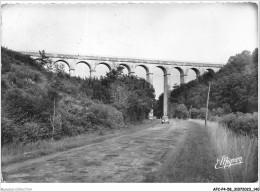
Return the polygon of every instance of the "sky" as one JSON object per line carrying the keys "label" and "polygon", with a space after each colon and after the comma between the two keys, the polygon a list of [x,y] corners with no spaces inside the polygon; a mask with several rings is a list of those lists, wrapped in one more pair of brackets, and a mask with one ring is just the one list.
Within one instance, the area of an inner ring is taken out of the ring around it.
{"label": "sky", "polygon": [[[76,4],[72,5],[50,4],[26,4],[6,5],[2,6],[2,46],[18,51],[33,51],[44,50],[48,53],[77,54],[84,55],[103,56],[169,60],[201,61],[224,64],[227,62],[230,56],[240,53],[244,50],[248,50],[252,52],[257,46],[257,7],[250,3],[166,3],[138,4],[134,3],[130,4],[113,4]],[[158,68],[154,68],[154,86],[157,98],[163,91],[163,72]],[[77,66],[76,71],[76,75],[85,76],[89,76],[89,70],[86,65],[82,64]],[[99,65],[97,69],[97,76],[104,75],[108,72],[108,68],[103,65]],[[176,69],[171,76],[173,83],[179,84],[179,73]],[[136,73],[140,77],[145,77],[145,71],[142,67],[138,67]],[[188,74],[187,81],[191,80],[195,78],[195,73],[191,69]]]}

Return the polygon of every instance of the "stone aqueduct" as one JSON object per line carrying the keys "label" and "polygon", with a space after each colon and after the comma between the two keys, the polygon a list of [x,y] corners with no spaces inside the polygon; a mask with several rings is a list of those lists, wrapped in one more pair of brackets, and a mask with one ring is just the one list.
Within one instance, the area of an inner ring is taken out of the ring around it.
{"label": "stone aqueduct", "polygon": [[[185,83],[186,78],[189,70],[193,70],[196,74],[197,78],[198,77],[207,71],[212,70],[216,72],[224,65],[222,64],[218,64],[197,62],[177,61],[153,60],[139,59],[127,58],[105,57],[86,56],[61,54],[46,54],[54,63],[58,62],[62,62],[68,66],[69,70],[71,76],[75,76],[75,68],[77,64],[81,63],[85,64],[89,67],[90,71],[90,76],[95,77],[96,67],[101,64],[106,65],[110,70],[115,69],[119,66],[124,66],[128,71],[128,75],[134,75],[136,67],[140,66],[144,68],[146,72],[146,79],[149,83],[153,84],[153,68],[156,67],[160,68],[164,74],[164,94],[163,115],[168,117],[168,94],[172,87],[171,80],[171,76],[172,70],[177,69],[180,74],[180,82],[181,84]],[[35,52],[23,52],[21,53],[29,55],[34,59],[39,58],[39,53]]]}

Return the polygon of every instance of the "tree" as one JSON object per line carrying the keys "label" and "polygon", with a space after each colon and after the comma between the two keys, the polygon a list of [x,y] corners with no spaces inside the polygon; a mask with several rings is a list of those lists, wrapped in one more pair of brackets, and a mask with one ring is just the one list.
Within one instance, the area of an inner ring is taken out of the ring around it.
{"label": "tree", "polygon": [[157,118],[161,118],[163,115],[163,93],[159,96],[158,100],[156,100],[154,107],[154,114]]}
{"label": "tree", "polygon": [[[232,112],[240,111],[244,113],[250,112],[251,113],[257,111],[258,102],[258,86],[257,75],[258,58],[257,60],[258,53],[258,49],[255,49],[252,55],[249,51],[244,51],[241,53],[234,56],[231,56],[226,65],[222,67],[219,71],[215,73],[212,70],[206,73],[199,77],[198,81],[191,81],[185,84],[179,86],[175,86],[173,90],[171,91],[169,99],[170,103],[174,103],[183,104],[187,106],[192,106],[198,109],[206,107],[207,89],[207,82],[212,81],[213,83],[210,94],[209,109],[211,110],[221,108],[225,108],[222,106],[226,105],[225,114],[227,111]],[[159,107],[158,105],[157,109],[162,109],[162,104],[161,102]]]}
{"label": "tree", "polygon": [[180,119],[186,119],[188,117],[189,113],[187,107],[183,104],[178,104],[174,109],[174,116]]}
{"label": "tree", "polygon": [[44,50],[40,51],[39,52],[40,57],[36,60],[41,64],[41,65],[46,66],[52,63],[48,56],[46,56],[46,54]]}

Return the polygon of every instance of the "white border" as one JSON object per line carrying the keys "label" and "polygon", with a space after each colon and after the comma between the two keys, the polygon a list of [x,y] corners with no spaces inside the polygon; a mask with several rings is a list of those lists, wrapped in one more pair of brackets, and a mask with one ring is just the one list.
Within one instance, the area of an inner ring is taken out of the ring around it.
{"label": "white border", "polygon": [[[31,188],[31,191],[213,191],[214,188],[230,188],[234,191],[234,188],[251,188],[252,191],[255,188],[259,188],[259,182],[255,183],[1,183],[1,191],[29,191],[25,188]],[[158,3],[162,4],[175,3],[250,3],[248,2],[260,4],[258,0],[248,0],[250,1],[241,0],[231,1],[233,0],[225,1],[166,1],[103,1],[52,1],[17,1],[8,0],[4,1],[1,1],[1,5],[6,4],[112,4],[114,3],[119,4],[123,4],[132,3],[137,4],[141,3],[146,4],[154,4]],[[258,8],[258,36],[259,34],[259,6]],[[258,157],[260,156],[258,150]],[[258,103],[260,100],[258,97]],[[260,174],[258,173],[258,179]],[[257,164],[260,165],[260,162]]]}
{"label": "white border", "polygon": [[38,0],[33,1],[33,0],[26,1],[20,0],[22,1],[12,0],[5,0],[0,2],[2,3],[0,4],[47,4],[51,3],[60,4],[75,4],[79,3],[88,4],[115,4],[113,3],[120,4],[125,4],[129,3],[134,4],[154,4],[158,3],[162,4],[175,3],[251,3],[257,3],[258,5],[259,1],[257,0],[247,0],[249,1],[243,0],[235,0],[237,1],[232,0],[228,0],[220,1],[222,0],[217,1],[207,0],[208,1],[192,0],[194,1],[187,0],[179,1],[181,0],[175,1],[176,0],[164,1],[166,0],[158,1],[150,1],[152,0],[144,1],[133,0],[131,1],[127,0],[123,1],[122,0],[116,1],[110,0],[112,1],[106,0],[108,1],[98,0],[94,1],[89,0],[73,1],[67,0],[69,1],[58,1],[60,0],[54,1],[36,1]]}
{"label": "white border", "polygon": [[[13,189],[8,191],[18,191],[14,189],[20,189],[30,188],[34,191],[116,191],[174,191],[213,191],[214,188],[230,188],[234,191],[234,188],[251,188],[252,191],[255,188],[259,188],[259,183],[72,183],[74,184],[68,183],[61,183],[57,184],[53,183],[38,183],[40,184],[34,183],[1,183],[1,189],[8,189],[6,188]],[[221,191],[226,191],[224,190],[218,190]],[[243,189],[239,191],[244,191]],[[3,191],[5,190],[0,190]]]}

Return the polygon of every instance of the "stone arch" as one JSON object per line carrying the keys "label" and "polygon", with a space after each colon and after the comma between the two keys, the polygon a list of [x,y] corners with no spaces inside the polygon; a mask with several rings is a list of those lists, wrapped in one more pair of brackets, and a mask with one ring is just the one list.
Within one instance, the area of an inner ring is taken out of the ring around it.
{"label": "stone arch", "polygon": [[92,68],[90,64],[88,62],[84,61],[80,61],[75,64],[77,65],[81,63],[86,64],[89,68],[90,72],[92,69]]}
{"label": "stone arch", "polygon": [[[183,69],[184,68],[179,67],[175,66],[177,67],[173,67],[171,71],[171,73],[172,77],[171,78],[173,78],[178,76],[179,75],[179,84],[184,84],[185,82],[185,81],[187,74],[186,75]],[[175,82],[173,80],[175,80],[177,79],[173,79],[171,80],[173,81],[173,82],[172,86],[174,83]],[[177,74],[178,72],[179,72],[179,74]],[[177,72],[175,71],[179,71]]]}
{"label": "stone arch", "polygon": [[[91,77],[92,69],[92,67],[88,62],[84,61],[78,61],[75,66],[74,68],[75,72],[75,76],[77,72],[77,76],[82,78],[86,78],[88,73],[89,72],[89,77]],[[83,65],[87,66],[88,69],[82,68],[81,67],[80,72],[77,68],[77,66],[80,64],[85,64]],[[89,68],[89,71],[88,70]]]}
{"label": "stone arch", "polygon": [[152,85],[153,83],[153,76],[152,78],[153,74],[149,71],[151,71],[149,67],[148,66],[143,64],[138,64],[140,65],[136,65],[135,68],[135,74],[137,72],[136,68],[139,66],[144,69],[146,73],[146,78],[145,76],[146,81],[151,83]]}
{"label": "stone arch", "polygon": [[181,76],[184,75],[184,70],[180,67],[173,67],[178,70]]}
{"label": "stone arch", "polygon": [[129,65],[124,63],[120,63],[119,66],[123,66],[124,67],[128,70],[128,74],[132,74],[130,73],[132,72],[131,69]]}
{"label": "stone arch", "polygon": [[109,71],[113,70],[112,69],[111,65],[109,63],[105,62],[100,62],[96,65],[95,69],[96,71],[96,67],[99,65],[104,65],[108,67]]}
{"label": "stone arch", "polygon": [[[109,72],[111,72],[112,68],[111,64],[110,63],[101,61],[101,62],[96,63],[93,70],[91,72],[91,77],[96,77],[98,78],[102,76],[107,76],[105,75]],[[98,65],[99,66],[102,65],[101,68],[98,69]],[[106,66],[104,69],[103,66]],[[107,70],[108,68],[108,72]]]}
{"label": "stone arch", "polygon": [[195,72],[197,77],[201,75],[201,73],[199,69],[195,68],[189,68]]}
{"label": "stone arch", "polygon": [[148,74],[150,73],[150,69],[145,65],[141,64],[137,65],[136,65],[135,69],[136,68],[139,66],[145,69],[147,75]]}
{"label": "stone arch", "polygon": [[168,72],[166,68],[162,66],[155,66],[161,69],[163,71],[164,75],[169,74],[166,72]]}
{"label": "stone arch", "polygon": [[60,59],[54,62],[55,65],[57,62],[61,62],[66,64],[69,68],[70,71],[71,68],[68,62],[64,60]]}
{"label": "stone arch", "polygon": [[215,70],[210,68],[205,69],[209,72],[214,72],[215,74]]}
{"label": "stone arch", "polygon": [[69,74],[73,76],[74,75],[74,71],[72,66],[70,66],[70,65],[66,60],[60,59],[58,60],[57,60],[53,63],[55,64],[60,62],[61,63],[65,66],[69,67],[68,68],[64,67],[64,72]]}

